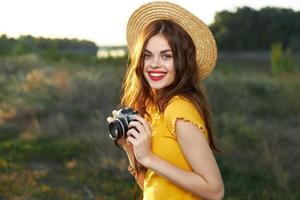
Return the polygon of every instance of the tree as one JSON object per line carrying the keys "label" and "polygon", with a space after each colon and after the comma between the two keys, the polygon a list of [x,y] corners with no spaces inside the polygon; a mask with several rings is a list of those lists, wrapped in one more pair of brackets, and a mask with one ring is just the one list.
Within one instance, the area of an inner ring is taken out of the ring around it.
{"label": "tree", "polygon": [[275,42],[280,41],[285,49],[289,46],[291,46],[293,50],[300,50],[300,34],[299,36],[300,28],[299,24],[300,16],[300,12],[295,12],[291,9],[287,9],[267,7],[258,11],[248,7],[244,7],[240,8],[237,8],[236,12],[223,11],[219,12],[215,15],[215,21],[211,26],[212,31],[216,38],[219,48],[219,49],[229,51],[254,50],[268,50],[271,44]]}

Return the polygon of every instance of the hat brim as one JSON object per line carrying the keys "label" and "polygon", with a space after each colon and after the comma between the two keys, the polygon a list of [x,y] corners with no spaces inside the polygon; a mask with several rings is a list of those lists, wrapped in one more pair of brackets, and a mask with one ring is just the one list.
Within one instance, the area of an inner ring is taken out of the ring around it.
{"label": "hat brim", "polygon": [[207,25],[202,21],[187,10],[175,4],[167,2],[151,2],[143,5],[134,11],[128,21],[127,28],[127,40],[129,52],[132,54],[136,40],[145,27],[154,21],[159,20],[169,20],[174,22],[182,27],[189,35],[192,39],[196,48],[196,59],[199,69],[199,78],[202,80],[206,78],[213,70],[215,66],[217,58],[217,48],[214,36],[209,29]]}

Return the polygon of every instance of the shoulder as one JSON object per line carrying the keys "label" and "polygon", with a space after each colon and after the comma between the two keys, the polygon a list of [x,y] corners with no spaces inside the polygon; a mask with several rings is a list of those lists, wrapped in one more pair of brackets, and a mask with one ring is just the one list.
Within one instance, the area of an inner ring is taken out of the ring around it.
{"label": "shoulder", "polygon": [[174,114],[182,112],[191,112],[189,111],[197,112],[197,110],[193,103],[188,99],[184,97],[180,96],[173,96],[175,97],[171,98],[167,105],[165,109],[165,115]]}
{"label": "shoulder", "polygon": [[177,119],[181,119],[181,120],[189,122],[195,125],[202,130],[205,130],[205,123],[203,119],[197,109],[195,105],[189,100],[188,99],[181,96],[174,96],[169,102],[165,109],[164,113],[164,117],[166,125],[169,130],[175,134],[176,123]]}

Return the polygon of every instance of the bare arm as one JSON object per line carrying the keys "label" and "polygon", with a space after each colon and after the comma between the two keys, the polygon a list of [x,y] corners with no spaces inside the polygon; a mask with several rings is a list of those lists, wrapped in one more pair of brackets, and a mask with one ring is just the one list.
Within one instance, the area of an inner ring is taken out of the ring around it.
{"label": "bare arm", "polygon": [[144,187],[144,182],[145,172],[137,172],[139,173],[135,172],[138,170],[135,168],[140,167],[141,164],[137,162],[136,162],[138,166],[135,166],[135,162],[134,153],[132,147],[132,145],[130,144],[125,144],[127,145],[122,145],[125,151],[129,161],[130,165],[134,170],[135,171],[134,174],[132,174],[135,178],[138,184],[142,191]]}
{"label": "bare arm", "polygon": [[[179,144],[184,155],[193,170],[192,172],[184,170],[162,159],[150,152],[144,150],[143,147],[148,145],[146,141],[143,144],[143,140],[147,141],[144,134],[140,136],[132,131],[131,134],[137,138],[135,139],[130,139],[135,149],[137,158],[143,165],[168,179],[173,183],[186,190],[191,192],[197,196],[207,199],[222,199],[224,194],[224,188],[222,178],[215,159],[206,139],[201,130],[196,126],[188,122],[181,120],[177,120],[176,125],[176,133]],[[143,149],[139,151],[139,148]]]}
{"label": "bare arm", "polygon": [[[117,141],[119,145],[121,145],[126,153],[130,166],[134,169],[135,169],[141,164],[137,162],[136,162],[138,166],[135,166],[135,159],[132,144],[131,145],[128,141],[127,143],[125,138],[121,138]],[[144,172],[140,172],[136,174],[132,174],[135,178],[140,188],[143,190],[144,180],[145,174]],[[113,118],[112,117],[108,117],[107,120],[108,124],[109,123],[113,121]],[[117,111],[113,111],[113,116],[114,114]]]}

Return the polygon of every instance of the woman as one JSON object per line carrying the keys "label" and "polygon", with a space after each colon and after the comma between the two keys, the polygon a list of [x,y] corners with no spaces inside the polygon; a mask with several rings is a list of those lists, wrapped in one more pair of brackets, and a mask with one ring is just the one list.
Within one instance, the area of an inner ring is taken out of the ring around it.
{"label": "woman", "polygon": [[[121,101],[122,107],[130,107],[137,111],[140,115],[134,115],[134,121],[130,122],[127,137],[119,139],[118,143],[124,147],[130,162],[129,170],[135,177],[143,192],[143,200],[164,200],[219,199],[223,199],[224,189],[222,178],[213,154],[211,150],[216,150],[213,140],[209,106],[200,82],[210,74],[214,67],[217,55],[215,41],[211,33],[205,24],[186,10],[174,4],[166,2],[153,2],[144,5],[135,11],[130,18],[127,27],[127,39],[131,62],[128,68],[123,84],[123,95]],[[114,118],[108,117],[107,121],[111,122]]]}

